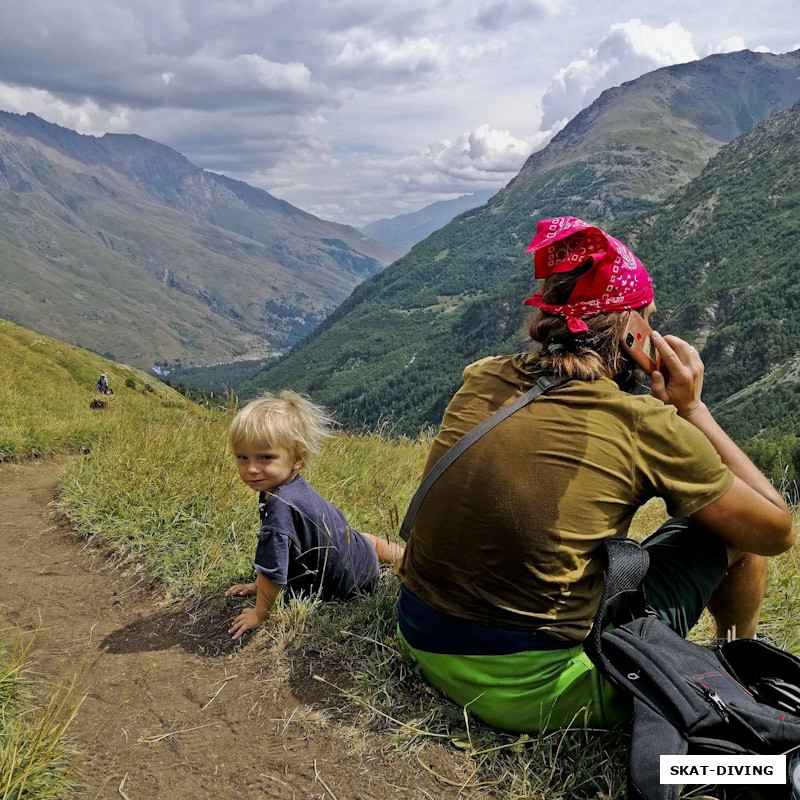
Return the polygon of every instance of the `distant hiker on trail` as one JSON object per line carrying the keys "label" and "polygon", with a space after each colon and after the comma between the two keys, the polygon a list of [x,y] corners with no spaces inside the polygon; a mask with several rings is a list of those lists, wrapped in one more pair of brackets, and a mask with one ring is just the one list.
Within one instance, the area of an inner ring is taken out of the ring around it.
{"label": "distant hiker on trail", "polygon": [[524,303],[539,307],[528,327],[531,339],[542,346],[534,352],[483,359],[465,368],[463,385],[450,402],[427,459],[426,472],[468,431],[526,392],[545,374],[567,379],[486,432],[441,474],[421,504],[400,569],[399,631],[403,642],[429,682],[495,728],[519,732],[563,728],[574,724],[600,728],[625,718],[629,711],[582,651],[603,588],[603,562],[597,555],[607,537],[626,537],[633,514],[652,497],[664,497],[671,518],[645,541],[651,562],[644,585],[649,604],[684,637],[707,606],[715,619],[718,637],[754,637],[766,582],[766,558],[789,549],[794,541],[791,515],[780,494],[720,428],[701,399],[704,366],[695,348],[675,336],[651,335],[664,367],[651,373],[651,395],[633,394],[643,375],[620,345],[632,313],[648,320],[655,309],[651,280],[639,259],[619,241],[573,217],[540,221],[528,252],[534,252],[535,277],[544,279],[542,290]]}
{"label": "distant hiker on trail", "polygon": [[243,611],[234,621],[229,631],[236,639],[263,623],[282,588],[317,596],[324,600],[348,600],[371,590],[377,580],[379,563],[393,563],[402,556],[402,547],[350,528],[342,512],[311,487],[300,474],[310,455],[318,452],[329,433],[330,420],[324,410],[292,391],[284,391],[278,396],[267,394],[249,403],[237,413],[229,428],[229,441],[236,458],[240,478],[259,495],[260,529],[255,557],[256,582],[229,587],[225,596],[256,594],[256,605]]}
{"label": "distant hiker on trail", "polygon": [[96,383],[96,389],[99,393],[104,394],[114,394],[108,382],[107,374],[104,372],[102,372],[99,377]]}

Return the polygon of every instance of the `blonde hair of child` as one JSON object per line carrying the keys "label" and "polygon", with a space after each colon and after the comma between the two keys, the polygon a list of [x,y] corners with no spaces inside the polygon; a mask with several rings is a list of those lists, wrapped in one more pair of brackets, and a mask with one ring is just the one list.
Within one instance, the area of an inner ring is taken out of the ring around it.
{"label": "blonde hair of child", "polygon": [[241,442],[258,442],[286,449],[305,465],[309,456],[319,452],[325,439],[329,436],[332,419],[326,410],[293,391],[285,390],[278,395],[267,393],[245,405],[235,416],[229,427],[228,438],[232,449]]}

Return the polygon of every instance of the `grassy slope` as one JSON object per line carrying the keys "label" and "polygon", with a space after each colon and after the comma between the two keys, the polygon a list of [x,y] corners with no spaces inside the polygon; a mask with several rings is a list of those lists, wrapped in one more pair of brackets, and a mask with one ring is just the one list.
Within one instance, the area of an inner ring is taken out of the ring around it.
{"label": "grassy slope", "polygon": [[[138,371],[0,320],[0,460],[65,452],[89,452],[66,471],[63,483],[62,506],[85,534],[100,533],[128,558],[145,560],[171,595],[205,591],[247,574],[251,566],[256,514],[254,494],[240,482],[225,443],[230,412],[199,407],[158,381]],[[305,474],[325,496],[346,510],[353,525],[381,536],[394,536],[401,514],[416,484],[427,451],[425,442],[407,440],[391,443],[376,434],[361,436],[340,434],[329,439],[320,457]],[[115,395],[101,398],[93,388],[100,371],[106,371]],[[93,399],[102,399],[108,406],[97,411],[89,408]]]}
{"label": "grassy slope", "polygon": [[[123,426],[141,426],[152,422],[165,423],[184,418],[195,406],[155,379],[129,367],[115,363],[81,349],[40,335],[0,319],[0,461],[52,453],[84,451]],[[108,408],[93,411],[89,404],[98,397],[94,384],[101,371],[106,371],[115,394],[104,398]],[[135,388],[126,387],[125,380],[133,381]]]}

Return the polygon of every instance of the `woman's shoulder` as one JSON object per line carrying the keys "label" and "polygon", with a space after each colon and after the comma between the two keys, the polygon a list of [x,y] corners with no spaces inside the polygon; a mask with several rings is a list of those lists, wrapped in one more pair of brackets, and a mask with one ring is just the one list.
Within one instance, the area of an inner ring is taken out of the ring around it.
{"label": "woman's shoulder", "polygon": [[464,370],[462,374],[462,378],[465,382],[468,380],[481,375],[485,372],[491,372],[496,366],[495,362],[499,361],[500,357],[495,357],[491,356],[483,358],[468,365]]}
{"label": "woman's shoulder", "polygon": [[642,393],[640,394],[628,394],[629,402],[641,415],[654,419],[660,419],[673,416],[677,414],[675,407],[667,404],[648,393]]}
{"label": "woman's shoulder", "polygon": [[667,404],[649,394],[628,394],[626,402],[633,419],[633,423],[638,437],[681,438],[685,432],[684,428],[692,427],[678,416],[676,408],[672,405]]}
{"label": "woman's shoulder", "polygon": [[472,363],[465,368],[462,376],[464,383],[475,380],[500,380],[507,383],[529,382],[541,374],[538,364],[538,355],[530,353],[516,353],[518,354],[492,356],[486,357]]}
{"label": "woman's shoulder", "polygon": [[591,402],[604,408],[610,413],[628,420],[630,425],[637,429],[640,425],[660,427],[676,415],[675,407],[665,404],[660,400],[645,392],[637,393],[622,390],[611,378],[601,377],[591,381],[570,381],[563,390],[564,394],[571,397],[578,402]]}

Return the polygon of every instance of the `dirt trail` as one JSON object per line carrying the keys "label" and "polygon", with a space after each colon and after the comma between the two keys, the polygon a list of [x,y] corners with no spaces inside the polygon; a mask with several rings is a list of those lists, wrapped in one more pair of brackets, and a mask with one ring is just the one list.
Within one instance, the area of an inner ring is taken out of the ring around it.
{"label": "dirt trail", "polygon": [[[202,621],[182,611],[165,611],[133,581],[108,568],[102,553],[83,546],[51,510],[63,461],[44,460],[0,466],[0,619],[29,633],[39,627],[28,662],[45,681],[67,682],[84,667],[78,686],[87,696],[71,732],[88,751],[80,775],[85,787],[81,797],[150,800],[225,798],[335,798],[339,800],[385,798],[443,798],[469,795],[443,785],[411,761],[383,758],[375,747],[355,748],[334,722],[324,725],[309,719],[308,707],[299,701],[286,681],[254,681],[254,660],[245,653],[200,654],[208,644]],[[436,768],[442,773],[453,767],[445,750],[438,752]]]}

